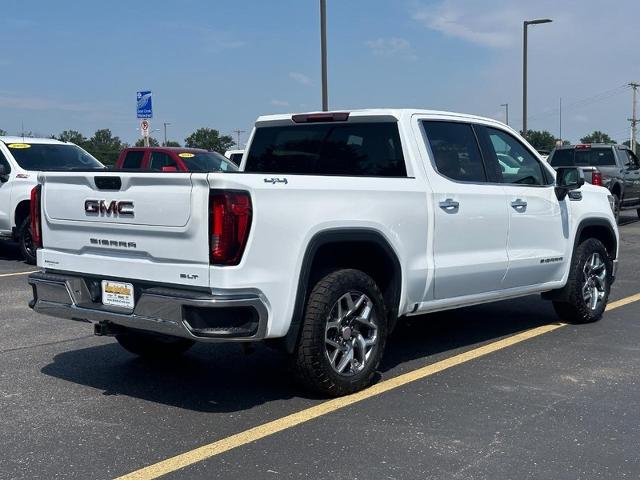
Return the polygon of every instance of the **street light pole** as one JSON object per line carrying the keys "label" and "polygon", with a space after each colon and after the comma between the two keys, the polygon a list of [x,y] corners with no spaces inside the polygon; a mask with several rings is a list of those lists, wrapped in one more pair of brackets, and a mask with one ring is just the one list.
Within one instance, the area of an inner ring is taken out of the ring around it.
{"label": "street light pole", "polygon": [[509,124],[509,104],[507,103],[503,104],[500,105],[503,107],[505,107],[505,122],[508,126]]}
{"label": "street light pole", "polygon": [[524,21],[523,24],[523,123],[522,134],[524,138],[527,138],[527,68],[527,45],[528,47],[527,28],[530,25],[549,23],[553,21],[550,19],[535,19],[537,20]]}
{"label": "street light pole", "polygon": [[328,111],[328,86],[327,63],[327,49],[326,26],[326,0],[320,0],[320,18],[321,40],[321,59],[322,81],[322,111]]}
{"label": "street light pole", "polygon": [[164,128],[164,142],[163,146],[167,147],[167,126],[172,124],[168,122],[164,122],[163,124]]}

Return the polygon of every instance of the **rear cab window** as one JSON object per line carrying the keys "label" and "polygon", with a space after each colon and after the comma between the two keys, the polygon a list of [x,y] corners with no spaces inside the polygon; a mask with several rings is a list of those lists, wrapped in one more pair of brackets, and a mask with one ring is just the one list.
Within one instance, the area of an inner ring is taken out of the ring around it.
{"label": "rear cab window", "polygon": [[397,122],[352,122],[345,123],[325,123],[263,127],[257,128],[248,154],[244,171],[258,173],[391,177],[407,177],[407,172]]}
{"label": "rear cab window", "polygon": [[144,156],[144,151],[128,151],[124,159],[122,166],[123,169],[139,169],[142,167],[142,163]]}
{"label": "rear cab window", "polygon": [[177,171],[178,167],[177,162],[168,154],[164,152],[152,151],[150,157],[148,169],[160,171],[165,167],[174,167]]}
{"label": "rear cab window", "polygon": [[612,147],[590,147],[588,148],[573,148],[559,149],[555,151],[550,161],[550,165],[554,167],[567,166],[615,166],[616,163]]}

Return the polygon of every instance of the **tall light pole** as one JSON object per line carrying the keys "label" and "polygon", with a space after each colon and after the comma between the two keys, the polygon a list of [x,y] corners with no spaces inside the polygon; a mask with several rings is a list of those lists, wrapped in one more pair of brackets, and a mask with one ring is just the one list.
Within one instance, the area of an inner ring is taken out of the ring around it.
{"label": "tall light pole", "polygon": [[163,146],[167,147],[167,126],[171,125],[172,124],[168,122],[164,122],[163,124],[164,130],[164,141]]}
{"label": "tall light pole", "polygon": [[537,19],[533,20],[525,20],[523,23],[523,123],[522,134],[525,139],[527,136],[527,29],[529,25],[534,25],[553,22],[551,19]]}
{"label": "tall light pole", "polygon": [[327,64],[327,46],[326,23],[326,0],[320,0],[320,18],[321,40],[321,59],[322,81],[322,111],[328,111],[328,87]]}
{"label": "tall light pole", "polygon": [[499,106],[505,107],[505,122],[508,126],[509,124],[509,104],[507,103],[503,104],[502,104]]}

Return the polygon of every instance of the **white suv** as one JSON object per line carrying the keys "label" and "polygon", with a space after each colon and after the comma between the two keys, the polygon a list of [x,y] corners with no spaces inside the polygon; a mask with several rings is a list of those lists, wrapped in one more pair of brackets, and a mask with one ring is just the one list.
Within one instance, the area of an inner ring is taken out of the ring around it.
{"label": "white suv", "polygon": [[55,140],[42,138],[0,137],[0,238],[8,238],[17,241],[27,262],[35,264],[36,258],[31,238],[29,207],[31,190],[37,183],[37,174],[41,171],[87,169],[104,169],[103,165],[91,155],[76,145]]}

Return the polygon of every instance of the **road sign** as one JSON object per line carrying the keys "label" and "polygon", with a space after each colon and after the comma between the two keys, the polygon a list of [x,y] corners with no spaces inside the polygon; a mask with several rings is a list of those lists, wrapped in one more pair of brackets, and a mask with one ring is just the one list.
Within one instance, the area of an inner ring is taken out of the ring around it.
{"label": "road sign", "polygon": [[152,107],[152,95],[151,91],[137,91],[137,118],[153,118]]}
{"label": "road sign", "polygon": [[140,124],[140,128],[142,135],[145,139],[149,137],[150,129],[150,122],[147,120],[141,120]]}

